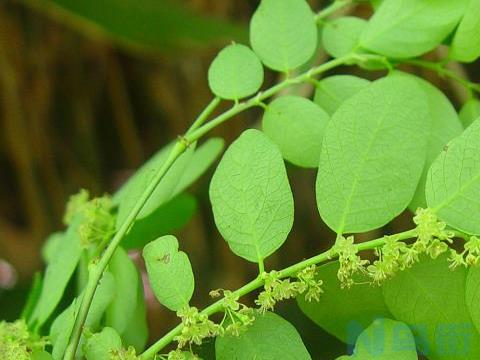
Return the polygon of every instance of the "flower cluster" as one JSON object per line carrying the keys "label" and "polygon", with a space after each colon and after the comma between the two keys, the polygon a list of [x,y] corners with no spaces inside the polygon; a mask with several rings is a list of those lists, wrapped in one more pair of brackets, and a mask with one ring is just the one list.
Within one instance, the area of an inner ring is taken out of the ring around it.
{"label": "flower cluster", "polygon": [[200,360],[200,358],[196,355],[191,352],[184,351],[177,349],[175,350],[170,351],[166,357],[161,357],[162,359],[173,360]]}
{"label": "flower cluster", "polygon": [[110,360],[136,360],[140,358],[136,355],[136,353],[135,349],[131,346],[130,346],[126,349],[115,350],[111,350],[110,356]]}
{"label": "flower cluster", "polygon": [[[253,309],[250,308],[243,304],[239,303],[239,296],[229,290],[216,290],[209,293],[214,297],[222,291],[224,297],[222,301],[225,312],[224,321],[222,321],[221,335],[226,334],[235,336],[239,336],[242,330],[244,330],[254,322],[255,318]],[[228,318],[228,324],[225,328],[222,323]]]}
{"label": "flower cluster", "polygon": [[321,287],[323,283],[322,281],[316,279],[316,266],[314,265],[301,270],[296,276],[297,280],[293,281],[289,278],[285,279],[280,279],[278,272],[274,271],[262,274],[264,285],[264,290],[259,294],[258,299],[254,301],[259,307],[260,312],[264,313],[269,310],[273,310],[277,302],[295,297],[300,294],[305,294],[306,301],[318,300],[323,291]]}
{"label": "flower cluster", "polygon": [[354,237],[352,236],[346,237],[340,236],[331,250],[333,254],[338,254],[340,266],[337,276],[340,281],[342,288],[349,288],[354,284],[353,275],[360,272],[365,273],[366,271],[365,267],[370,261],[361,259],[358,255],[358,247],[354,245]]}
{"label": "flower cluster", "polygon": [[177,341],[179,349],[183,348],[187,344],[192,344],[201,345],[203,339],[210,337],[214,337],[222,333],[222,329],[220,325],[216,324],[209,319],[207,315],[200,313],[196,307],[189,307],[187,306],[177,312],[177,316],[180,317],[183,325],[181,334],[175,337],[175,341]]}
{"label": "flower cluster", "polygon": [[399,270],[403,270],[410,265],[412,255],[411,250],[406,243],[399,241],[393,237],[387,236],[384,239],[384,245],[380,248],[375,249],[379,260],[375,260],[372,264],[367,267],[368,275],[372,278],[375,283],[379,284],[393,275]]}
{"label": "flower cluster", "polygon": [[64,222],[69,226],[77,216],[81,219],[78,229],[83,248],[87,248],[93,244],[100,244],[109,241],[115,231],[116,218],[112,213],[113,205],[109,197],[105,196],[89,200],[89,193],[85,190],[81,190],[77,195],[72,195],[67,205],[67,209],[64,218]]}
{"label": "flower cluster", "polygon": [[[448,246],[447,242],[451,243],[455,234],[453,232],[446,229],[446,223],[439,220],[433,210],[418,208],[413,220],[416,225],[417,240],[412,247],[418,254],[425,253],[434,259],[448,250]],[[414,259],[418,262],[418,257]]]}
{"label": "flower cluster", "polygon": [[480,238],[476,236],[471,236],[469,240],[464,244],[464,250],[461,254],[452,249],[450,250],[450,254],[449,261],[451,262],[450,267],[452,270],[460,266],[472,266],[480,264]]}
{"label": "flower cluster", "polygon": [[4,321],[0,322],[0,359],[6,359],[27,360],[31,359],[31,354],[36,351],[42,351],[48,343],[45,338],[38,337],[29,333],[27,326],[24,320],[17,320],[16,322],[10,323]]}

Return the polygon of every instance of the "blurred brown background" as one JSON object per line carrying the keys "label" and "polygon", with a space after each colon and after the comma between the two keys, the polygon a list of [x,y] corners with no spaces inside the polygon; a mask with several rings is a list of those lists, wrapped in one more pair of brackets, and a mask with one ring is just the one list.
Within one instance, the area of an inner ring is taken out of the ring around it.
{"label": "blurred brown background", "polygon": [[[17,318],[33,273],[42,268],[40,248],[47,235],[61,227],[61,219],[68,196],[83,187],[98,195],[113,191],[149,156],[183,131],[211,97],[206,78],[209,63],[221,47],[233,40],[248,42],[248,21],[259,1],[229,0],[149,0],[133,2],[129,0],[88,1],[56,0],[0,0],[0,320]],[[254,276],[257,268],[232,255],[214,227],[207,194],[211,171],[190,190],[198,198],[198,209],[195,216],[179,234],[182,246],[191,257],[197,279],[196,303],[201,306],[208,302],[208,290],[215,288],[235,288]],[[314,199],[314,172],[288,166],[296,203],[296,219],[294,231],[279,253],[269,260],[269,267],[290,264],[332,245],[332,234],[319,220]],[[322,356],[344,353],[343,346],[311,325],[291,303],[281,308],[304,331],[302,335],[309,344],[323,343]],[[246,127],[255,125],[261,114],[251,110],[214,132],[229,143]],[[153,338],[163,332],[176,320],[156,305],[151,305],[150,320]],[[426,77],[442,88],[459,107],[466,95],[450,83],[426,73]],[[370,7],[363,5],[346,10],[364,18],[370,15]],[[455,69],[479,80],[478,67],[472,66],[467,70],[460,68]],[[373,79],[381,74],[360,72],[350,68],[337,71],[358,73]],[[310,1],[313,9],[319,9],[329,1]],[[266,84],[275,82],[278,75],[268,73]],[[400,219],[394,226],[402,227],[409,221]],[[311,88],[294,89],[307,95]]]}

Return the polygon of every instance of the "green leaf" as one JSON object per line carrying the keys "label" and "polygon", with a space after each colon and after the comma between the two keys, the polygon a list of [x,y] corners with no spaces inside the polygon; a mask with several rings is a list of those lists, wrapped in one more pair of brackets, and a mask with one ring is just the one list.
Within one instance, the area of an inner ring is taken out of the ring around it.
{"label": "green leaf", "polygon": [[258,8],[251,19],[250,28],[250,40],[252,47],[264,64],[268,67],[274,70],[285,72],[295,69],[306,63],[313,55],[317,46],[317,40],[318,34],[314,16],[308,4],[305,0],[262,0]]}
{"label": "green leaf", "polygon": [[66,287],[75,270],[80,258],[82,250],[79,237],[78,228],[81,218],[77,216],[69,227],[62,240],[55,248],[55,255],[51,260],[46,270],[44,278],[42,290],[38,301],[32,315],[32,321],[39,327],[45,323],[60,302]]}
{"label": "green leaf", "polygon": [[464,127],[465,128],[469,127],[473,122],[479,118],[480,118],[480,102],[477,98],[472,98],[465,103],[460,111],[460,119]]}
{"label": "green leaf", "polygon": [[74,326],[75,318],[78,312],[79,301],[76,297],[69,307],[64,310],[53,322],[50,329],[50,339],[52,343],[53,347],[52,352],[52,357],[56,360],[62,359],[63,355],[68,344],[69,339]]}
{"label": "green leaf", "polygon": [[121,337],[126,347],[133,346],[138,354],[142,352],[144,349],[148,339],[148,329],[146,308],[144,291],[142,281],[139,273],[139,285],[137,288],[137,298],[135,311],[134,311],[127,327],[124,332],[121,333]]}
{"label": "green leaf", "polygon": [[120,333],[124,332],[127,328],[131,320],[136,307],[137,293],[137,288],[139,285],[138,272],[136,266],[123,248],[118,247],[110,260],[108,269],[113,276],[115,283],[115,296],[107,309],[106,324]]}
{"label": "green leaf", "polygon": [[219,164],[210,184],[210,198],[217,227],[235,254],[253,262],[260,262],[278,249],[286,239],[293,225],[294,208],[293,199],[281,153],[278,149],[264,134],[257,130],[249,129],[243,133],[227,150]]}
{"label": "green leaf", "polygon": [[43,285],[42,273],[36,272],[34,275],[27,298],[26,302],[22,311],[21,318],[25,320],[29,326],[31,329],[33,326],[31,319],[33,312],[40,297]]}
{"label": "green leaf", "polygon": [[319,326],[342,341],[349,344],[354,344],[359,334],[363,331],[377,318],[391,316],[383,300],[382,291],[380,287],[370,285],[370,280],[367,275],[361,274],[355,277],[355,281],[356,285],[348,289],[342,289],[337,276],[339,265],[338,260],[324,265],[318,268],[317,279],[324,281],[322,287],[324,292],[321,296],[319,301],[306,301],[304,297],[297,297],[297,302],[303,313]]}
{"label": "green leaf", "polygon": [[[54,320],[50,329],[50,336],[53,346],[52,356],[56,360],[61,359],[68,344],[69,339],[74,326],[75,318],[78,312],[81,301],[83,297],[83,291],[78,298],[74,299],[72,303]],[[114,283],[113,277],[107,270],[103,275],[93,298],[89,313],[85,322],[84,328],[89,329],[96,330],[107,306],[113,297]]]}
{"label": "green leaf", "polygon": [[368,231],[386,224],[406,208],[413,196],[422,172],[426,154],[426,135],[429,128],[426,98],[416,82],[409,79],[396,77],[388,77],[376,81],[344,102],[333,116],[327,127],[322,149],[316,187],[318,209],[321,216],[327,225],[338,233],[351,233]]}
{"label": "green leaf", "polygon": [[53,358],[50,353],[49,353],[45,351],[34,351],[31,356],[31,360],[52,360]]}
{"label": "green leaf", "polygon": [[420,207],[427,208],[426,202],[425,189],[428,171],[431,165],[449,141],[462,133],[463,127],[455,109],[447,97],[440,90],[430,83],[420,78],[413,75],[401,72],[395,72],[393,76],[403,76],[416,81],[424,92],[427,98],[431,128],[428,135],[427,156],[423,172],[413,199],[409,206],[410,210],[415,211]]}
{"label": "green leaf", "polygon": [[328,54],[334,57],[341,57],[352,53],[358,46],[360,37],[367,25],[367,21],[357,17],[345,16],[347,17],[341,17],[326,23],[322,33],[322,44]]}
{"label": "green leaf", "polygon": [[89,329],[94,331],[98,329],[100,324],[101,320],[110,304],[115,297],[115,279],[111,272],[105,271],[100,281],[94,296],[87,318],[85,322],[85,327]]}
{"label": "green leaf", "polygon": [[224,140],[220,138],[211,138],[197,148],[195,150],[192,157],[172,195],[173,197],[179,194],[189,187],[193,183],[204,174],[207,170],[218,157],[223,150],[224,146]]}
{"label": "green leaf", "polygon": [[104,327],[101,332],[88,336],[85,344],[84,345],[83,350],[86,360],[108,360],[112,359],[111,354],[111,350],[120,350],[122,347],[122,341],[118,333],[114,329],[109,327]]}
{"label": "green leaf", "polygon": [[468,271],[466,282],[466,290],[465,294],[466,302],[467,307],[473,323],[475,326],[478,332],[480,332],[480,271],[480,267],[476,266],[472,266]]}
{"label": "green leaf", "polygon": [[122,242],[122,247],[127,250],[132,249],[141,249],[148,243],[161,236],[169,234],[181,228],[187,224],[196,212],[197,208],[197,201],[193,196],[186,194],[181,194],[160,207],[144,218],[136,220]]}
{"label": "green leaf", "polygon": [[468,314],[465,296],[466,268],[459,268],[452,272],[445,256],[441,256],[434,260],[426,258],[412,268],[401,271],[383,285],[383,290],[385,302],[395,318],[406,323],[413,331],[419,351],[431,360],[472,360],[480,358],[480,344],[478,336]]}
{"label": "green leaf", "polygon": [[434,208],[439,217],[450,226],[470,234],[480,234],[480,223],[476,215],[480,212],[480,120],[477,120],[458,137],[451,141],[438,158],[433,163],[428,174],[426,188],[427,203],[429,207]]}
{"label": "green leaf", "polygon": [[211,17],[203,16],[174,1],[143,0],[141,6],[134,0],[104,0],[100,1],[92,0],[75,1],[71,0],[38,0],[25,2],[31,6],[45,12],[60,21],[72,27],[93,38],[106,38],[123,47],[130,49],[157,53],[180,48],[204,47],[213,43],[218,44],[231,40],[244,41],[247,37],[246,30],[242,26]]}
{"label": "green leaf", "polygon": [[345,359],[360,360],[418,360],[414,338],[408,326],[401,322],[388,319],[377,319],[365,330],[359,336],[356,343],[353,355]]}
{"label": "green leaf", "polygon": [[[181,155],[167,173],[145,205],[137,218],[137,220],[148,216],[177,195],[182,192],[201,176],[215,160],[223,149],[223,140],[218,138],[214,138],[207,141],[196,150],[193,144],[185,153]],[[113,197],[114,204],[119,206],[119,212],[117,218],[117,228],[123,223],[134,206],[136,202],[166,160],[174,144],[170,144],[160,150],[145,163],[120,189]]]}
{"label": "green leaf", "polygon": [[276,99],[269,104],[263,118],[263,131],[280,149],[284,158],[293,164],[304,167],[318,167],[322,142],[324,134],[325,128],[329,120],[328,114],[320,107],[311,101],[299,96],[283,96]]}
{"label": "green leaf", "polygon": [[232,100],[238,100],[254,94],[259,90],[263,82],[263,67],[260,61],[254,52],[249,47],[239,44],[232,44],[223,49],[217,56],[212,63],[208,72],[208,77],[209,85],[213,93],[220,98]]}
{"label": "green leaf", "polygon": [[55,232],[49,236],[45,242],[42,247],[41,254],[42,252],[42,257],[45,263],[48,264],[55,258],[57,250],[57,246],[64,241],[65,236],[65,232]]}
{"label": "green leaf", "polygon": [[451,46],[449,56],[452,59],[464,62],[474,62],[480,55],[480,0],[469,0],[465,13],[455,33]]}
{"label": "green leaf", "polygon": [[406,58],[419,56],[435,48],[454,30],[465,10],[467,0],[384,0],[369,22],[367,27],[360,37],[360,45],[364,48],[389,57],[398,58]]}
{"label": "green leaf", "polygon": [[178,250],[178,241],[174,236],[168,235],[160,238],[146,245],[143,251],[143,256],[145,260],[149,281],[153,291],[159,302],[171,310],[176,311],[188,305],[194,290],[194,277],[188,256],[183,252]]}
{"label": "green leaf", "polygon": [[[119,208],[117,219],[117,230],[123,224],[136,203],[162,166],[167,159],[174,144],[171,144],[161,149],[140,168],[135,173],[126,183],[114,196],[113,201]],[[194,147],[192,146],[184,153],[179,157],[162,179],[136,218],[140,219],[149,215],[159,207],[167,202],[172,198],[174,191],[183,175],[188,164],[193,155]]]}
{"label": "green leaf", "polygon": [[316,85],[314,101],[317,104],[330,115],[333,115],[342,103],[360,91],[366,88],[370,83],[370,81],[365,79],[350,75],[335,75],[321,80]]}
{"label": "green leaf", "polygon": [[258,315],[253,324],[245,329],[239,336],[226,335],[223,337],[217,337],[215,344],[216,360],[229,360],[233,359],[238,360],[267,359],[298,360],[307,360],[312,359],[304,345],[300,336],[294,327],[288,322],[281,317],[273,313],[268,312],[263,315]]}

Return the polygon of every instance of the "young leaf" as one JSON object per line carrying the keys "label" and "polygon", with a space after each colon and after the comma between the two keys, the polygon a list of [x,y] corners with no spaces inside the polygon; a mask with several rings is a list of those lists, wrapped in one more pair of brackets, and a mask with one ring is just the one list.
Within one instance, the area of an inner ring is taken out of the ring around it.
{"label": "young leaf", "polygon": [[461,109],[459,114],[460,118],[461,121],[464,127],[465,128],[469,127],[473,122],[479,118],[480,118],[480,102],[477,98],[472,98],[466,102]]}
{"label": "young leaf", "polygon": [[139,285],[137,288],[137,298],[135,311],[134,311],[127,327],[124,332],[121,333],[121,337],[126,347],[130,346],[134,347],[137,353],[141,353],[144,349],[148,339],[148,329],[146,309],[145,298],[142,280],[139,273]]}
{"label": "young leaf", "polygon": [[476,266],[472,266],[468,271],[466,283],[466,290],[465,294],[467,307],[473,323],[475,326],[478,332],[480,332],[480,294],[480,267]]}
{"label": "young leaf", "polygon": [[465,13],[455,33],[450,50],[450,58],[464,62],[474,62],[480,55],[480,0],[469,0]]}
{"label": "young leaf", "polygon": [[423,172],[416,191],[409,208],[414,212],[420,207],[425,208],[426,206],[425,187],[428,171],[433,162],[441,152],[446,144],[451,140],[462,133],[463,128],[455,109],[449,100],[440,90],[430,83],[420,78],[413,75],[401,72],[395,72],[393,76],[400,76],[407,77],[417,82],[426,95],[428,105],[431,128],[428,135],[427,154],[426,160]]}
{"label": "young leaf", "polygon": [[[54,359],[57,360],[61,359],[68,344],[69,340],[83,295],[83,293],[79,295],[79,297],[74,299],[72,303],[54,320],[50,329],[50,336],[53,346],[52,354]],[[89,313],[85,322],[85,328],[95,330],[97,327],[105,311],[106,307],[113,297],[114,283],[113,276],[108,272],[104,272],[101,280],[93,298]]]}
{"label": "young leaf", "polygon": [[69,339],[74,326],[75,318],[78,312],[79,301],[76,297],[68,308],[66,308],[60,315],[56,317],[51,326],[50,331],[50,337],[53,347],[52,351],[52,355],[53,359],[58,360],[62,359],[63,355],[68,344]]}
{"label": "young leaf", "polygon": [[65,232],[55,232],[48,237],[42,247],[41,253],[43,259],[46,264],[48,264],[56,257],[57,251],[57,246],[64,241],[65,236]]}
{"label": "young leaf", "polygon": [[310,360],[311,358],[302,341],[301,337],[293,326],[281,317],[273,313],[268,312],[263,315],[259,315],[255,320],[253,324],[246,329],[238,336],[227,335],[223,337],[217,337],[215,344],[215,352],[217,360],[229,360],[233,359],[240,360],[263,359],[302,360]]}
{"label": "young leaf", "polygon": [[36,272],[34,275],[27,298],[26,302],[22,311],[21,318],[24,319],[29,326],[29,328],[33,328],[33,324],[31,320],[33,312],[41,294],[42,289],[43,285],[43,280],[41,272]]}
{"label": "young leaf", "polygon": [[262,0],[258,8],[251,19],[250,28],[250,38],[251,44],[254,50],[266,66],[274,70],[286,72],[299,67],[307,62],[313,55],[317,46],[317,29],[314,16],[308,4],[305,0]]}
{"label": "young leaf", "polygon": [[106,324],[120,333],[124,332],[127,328],[130,322],[136,307],[138,280],[138,272],[136,266],[123,248],[118,247],[110,260],[108,269],[113,276],[115,283],[115,295],[106,312]]}
{"label": "young leaf", "polygon": [[354,351],[352,356],[344,358],[346,359],[359,360],[418,360],[414,338],[408,326],[401,322],[388,319],[377,319],[365,330],[361,333],[356,342]]}
{"label": "young leaf", "polygon": [[172,195],[172,198],[181,193],[205,173],[205,172],[218,157],[223,150],[224,146],[224,140],[221,138],[210,138],[197,148],[196,148],[194,153]]}
{"label": "young leaf", "polygon": [[[117,218],[117,229],[123,224],[138,200],[164,163],[167,159],[172,148],[173,144],[169,145],[161,149],[140,168],[135,173],[120,189],[113,197],[114,203],[119,206]],[[188,164],[193,155],[194,148],[193,146],[181,155],[166,174],[142,209],[137,218],[141,218],[145,217],[170,200],[176,187],[179,183]]]}
{"label": "young leaf", "polygon": [[112,360],[111,354],[112,350],[120,350],[122,347],[122,341],[118,333],[114,329],[109,327],[104,327],[101,332],[91,335],[87,338],[86,342],[83,347],[83,350],[86,360]]}
{"label": "young leaf", "polygon": [[426,152],[426,135],[429,128],[426,99],[424,94],[415,82],[409,79],[396,77],[388,77],[376,81],[343,103],[334,115],[328,125],[323,143],[316,186],[317,202],[320,214],[327,225],[338,233],[364,232],[384,225],[406,208],[413,196],[424,165]]}
{"label": "young leaf", "polygon": [[371,51],[393,58],[407,58],[421,55],[435,48],[454,30],[465,10],[467,0],[384,0],[374,15],[369,21],[368,25],[360,38],[360,46]]}
{"label": "young leaf", "polygon": [[48,265],[46,270],[41,293],[32,315],[32,321],[39,327],[44,324],[59,303],[62,297],[66,287],[79,261],[82,251],[78,230],[78,226],[82,218],[77,216],[69,227],[62,240],[55,248],[55,255]]}
{"label": "young leaf", "polygon": [[292,227],[294,212],[293,199],[281,153],[278,149],[264,134],[257,130],[250,129],[246,131],[228,148],[219,164],[210,184],[210,196],[216,225],[234,253],[252,262],[260,262],[279,248],[286,239]]}
{"label": "young leaf", "polygon": [[304,167],[318,167],[321,146],[325,128],[329,119],[328,114],[320,107],[308,99],[298,96],[283,96],[276,99],[269,104],[263,118],[263,131],[280,149],[284,158],[293,164]]}
{"label": "young leaf", "polygon": [[238,100],[254,94],[259,90],[263,82],[263,67],[260,61],[254,52],[249,47],[239,44],[232,44],[223,49],[217,56],[212,63],[208,72],[208,77],[209,85],[213,93],[220,98],[232,100]]}
{"label": "young leaf", "polygon": [[435,160],[430,169],[427,177],[426,192],[427,203],[429,207],[434,208],[440,218],[450,226],[471,234],[480,234],[480,223],[476,215],[480,212],[480,118],[462,133],[463,134],[455,139],[446,146],[440,156]]}
{"label": "young leaf", "polygon": [[178,250],[178,241],[174,236],[168,235],[160,238],[146,245],[143,251],[143,256],[145,260],[149,281],[153,291],[159,302],[171,310],[176,311],[188,305],[193,294],[194,286],[194,278],[190,262],[187,255],[183,252]]}
{"label": "young leaf", "polygon": [[141,249],[148,243],[161,236],[169,234],[181,228],[190,221],[197,209],[197,201],[193,196],[186,194],[181,194],[161,206],[149,215],[144,218],[136,220],[122,242],[122,247],[127,250],[132,249]]}
{"label": "young leaf", "polygon": [[334,57],[341,57],[351,53],[358,47],[360,36],[367,25],[367,21],[357,17],[346,16],[338,18],[327,23],[324,27],[322,34],[322,44],[328,54]]}
{"label": "young leaf", "polygon": [[370,83],[370,81],[365,79],[350,75],[335,75],[321,80],[316,85],[314,98],[314,102],[327,112],[329,115],[333,115],[342,103],[360,91],[366,88]]}
{"label": "young leaf", "polygon": [[430,360],[472,360],[480,358],[480,342],[467,310],[465,295],[466,269],[460,267],[454,271],[450,270],[446,256],[441,256],[434,260],[426,258],[412,268],[401,271],[383,285],[383,291],[386,304],[395,318],[408,324],[415,335],[417,346],[422,353]]}
{"label": "young leaf", "polygon": [[318,268],[317,278],[323,281],[322,289],[325,291],[321,296],[319,301],[306,301],[304,297],[297,297],[297,302],[302,312],[319,326],[342,341],[348,344],[354,344],[359,334],[370,325],[371,322],[377,318],[384,317],[392,317],[384,302],[381,288],[369,284],[368,276],[361,274],[355,278],[356,285],[348,289],[342,289],[339,281],[337,277],[337,273],[339,268],[338,260],[324,265]]}

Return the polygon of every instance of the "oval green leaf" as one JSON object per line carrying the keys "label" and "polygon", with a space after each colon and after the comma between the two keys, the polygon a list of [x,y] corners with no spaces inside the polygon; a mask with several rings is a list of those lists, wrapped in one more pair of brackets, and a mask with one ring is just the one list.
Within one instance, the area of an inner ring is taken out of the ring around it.
{"label": "oval green leaf", "polygon": [[394,58],[406,58],[419,56],[435,48],[452,32],[464,13],[467,0],[384,0],[369,22],[367,27],[360,37],[360,45],[364,48],[383,55]]}
{"label": "oval green leaf", "polygon": [[451,46],[449,55],[453,59],[464,62],[474,62],[480,55],[480,0],[469,0],[465,13],[455,33]]}
{"label": "oval green leaf", "polygon": [[471,234],[480,234],[480,223],[476,215],[480,212],[480,118],[461,134],[447,145],[431,166],[427,177],[426,192],[427,203],[429,207],[434,208],[440,218],[450,226]]}
{"label": "oval green leaf", "polygon": [[227,335],[223,337],[217,337],[215,344],[215,354],[217,360],[229,360],[233,359],[240,360],[265,359],[300,360],[310,360],[311,358],[300,336],[294,326],[280,316],[273,313],[268,312],[263,315],[258,315],[253,324],[238,336]]}
{"label": "oval green leaf", "polygon": [[251,19],[250,28],[250,41],[253,49],[265,65],[274,70],[286,72],[299,67],[307,62],[313,55],[317,47],[317,40],[318,34],[314,16],[308,4],[305,0],[262,0],[258,8]]}
{"label": "oval green leaf", "polygon": [[179,245],[177,240],[174,236],[168,235],[159,238],[144,247],[143,254],[150,284],[156,297],[161,304],[173,311],[177,311],[188,305],[193,294],[194,286],[194,278],[190,262],[187,255],[183,252],[178,250]]}
{"label": "oval green leaf", "polygon": [[460,118],[461,121],[464,127],[465,128],[469,127],[473,122],[479,118],[480,118],[480,102],[477,98],[472,98],[465,103],[461,109],[459,114]]}
{"label": "oval green leaf", "polygon": [[404,76],[417,82],[426,95],[428,106],[431,128],[428,134],[427,155],[424,169],[414,196],[409,206],[410,210],[414,212],[420,207],[427,208],[425,192],[425,187],[429,168],[448,142],[462,133],[463,127],[460,121],[457,113],[450,101],[443,92],[430,83],[420,78],[413,75],[401,72],[395,72],[393,76]]}
{"label": "oval green leaf", "polygon": [[122,242],[122,247],[127,250],[132,249],[141,249],[148,243],[163,235],[170,234],[186,225],[191,219],[196,212],[197,208],[197,202],[195,198],[188,194],[180,194],[144,218],[136,220]]}
{"label": "oval green leaf", "polygon": [[142,281],[139,273],[139,285],[137,288],[137,296],[136,307],[133,313],[128,326],[121,334],[125,347],[132,346],[135,348],[137,354],[141,353],[144,349],[147,342],[149,333],[148,330],[147,317],[145,299],[144,291]]}
{"label": "oval green leaf", "polygon": [[53,312],[59,303],[80,259],[82,251],[79,235],[78,228],[81,221],[81,217],[77,216],[62,237],[60,242],[55,246],[55,256],[51,259],[47,267],[43,281],[42,289],[38,301],[32,314],[32,322],[39,326],[43,325]]}
{"label": "oval green leaf", "polygon": [[306,301],[304,297],[297,297],[298,304],[303,313],[323,329],[347,344],[354,344],[359,334],[367,328],[375,318],[386,317],[392,317],[385,304],[380,287],[370,285],[370,280],[367,275],[361,274],[357,275],[355,279],[356,285],[348,289],[342,289],[337,276],[339,265],[338,260],[324,265],[318,268],[317,278],[323,281],[322,289],[325,291],[321,296],[319,301]]}
{"label": "oval green leaf", "polygon": [[260,61],[254,52],[249,47],[239,44],[232,44],[223,49],[212,62],[208,72],[208,79],[210,88],[215,95],[221,98],[231,100],[238,100],[254,94],[259,90],[263,82],[263,67]]}
{"label": "oval green leaf", "polygon": [[367,24],[366,20],[356,17],[347,16],[338,18],[327,23],[324,27],[322,34],[322,43],[325,50],[328,54],[334,57],[341,57],[352,53],[358,46],[360,37]]}
{"label": "oval green leaf", "polygon": [[234,253],[252,262],[260,262],[279,248],[285,241],[293,225],[294,209],[293,199],[281,153],[278,149],[264,134],[257,130],[250,129],[244,132],[226,151],[212,179],[210,186],[210,198],[216,225],[222,235]]}
{"label": "oval green leaf", "polygon": [[138,272],[136,266],[123,248],[118,247],[110,260],[108,269],[114,278],[115,286],[115,294],[113,299],[107,309],[106,318],[106,324],[120,333],[124,332],[128,327],[136,307],[137,293],[137,288],[139,285]]}
{"label": "oval green leaf", "polygon": [[466,305],[465,296],[466,268],[459,268],[454,271],[450,269],[446,256],[441,256],[434,260],[425,259],[411,268],[399,272],[391,279],[384,283],[383,288],[384,299],[388,307],[397,320],[405,322],[413,331],[419,351],[425,355],[429,360],[472,360],[480,358],[480,339],[471,321]]}
{"label": "oval green leaf", "polygon": [[111,354],[112,350],[120,350],[122,347],[122,341],[119,334],[114,329],[109,327],[104,327],[101,332],[92,335],[87,338],[86,342],[83,347],[83,350],[86,360],[111,360],[112,358]]}
{"label": "oval green leaf", "polygon": [[355,345],[353,355],[344,359],[359,360],[418,360],[415,341],[411,331],[407,325],[403,323],[389,319],[377,319],[366,329],[359,336]]}
{"label": "oval green leaf", "polygon": [[466,283],[466,301],[467,307],[473,323],[480,334],[480,267],[476,266],[472,266],[468,271]]}
{"label": "oval green leaf", "polygon": [[422,172],[426,154],[426,135],[429,128],[425,95],[413,80],[396,77],[388,77],[376,81],[343,103],[332,118],[327,128],[320,158],[320,163],[316,186],[317,202],[321,217],[329,227],[338,233],[349,233],[369,231],[386,224],[406,208],[413,196]]}
{"label": "oval green leaf", "polygon": [[263,118],[263,130],[268,137],[279,147],[284,158],[290,162],[298,166],[316,168],[318,165],[323,137],[325,128],[328,122],[329,118],[328,114],[316,104],[309,100],[299,96],[284,96],[276,99],[268,105]]}
{"label": "oval green leaf", "polygon": [[370,81],[365,79],[350,75],[335,75],[321,80],[316,83],[314,102],[327,112],[329,115],[333,115],[342,103],[360,91],[366,88],[370,83]]}

